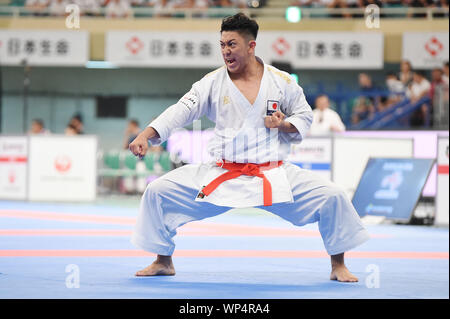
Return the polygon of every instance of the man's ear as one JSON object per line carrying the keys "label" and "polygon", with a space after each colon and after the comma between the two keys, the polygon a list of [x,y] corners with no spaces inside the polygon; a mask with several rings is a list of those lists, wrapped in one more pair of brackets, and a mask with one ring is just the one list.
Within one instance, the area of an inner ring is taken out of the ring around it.
{"label": "man's ear", "polygon": [[250,40],[249,43],[250,48],[254,49],[256,46],[256,41],[254,40]]}

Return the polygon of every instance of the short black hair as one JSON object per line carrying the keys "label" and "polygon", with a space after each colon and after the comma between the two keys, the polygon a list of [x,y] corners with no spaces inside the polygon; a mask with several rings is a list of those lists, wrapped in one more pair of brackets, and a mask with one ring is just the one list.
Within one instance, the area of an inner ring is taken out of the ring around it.
{"label": "short black hair", "polygon": [[235,31],[239,33],[244,36],[244,35],[249,36],[256,40],[259,28],[258,24],[255,20],[251,19],[243,13],[238,13],[232,16],[226,17],[222,20],[221,28],[220,32],[227,31]]}

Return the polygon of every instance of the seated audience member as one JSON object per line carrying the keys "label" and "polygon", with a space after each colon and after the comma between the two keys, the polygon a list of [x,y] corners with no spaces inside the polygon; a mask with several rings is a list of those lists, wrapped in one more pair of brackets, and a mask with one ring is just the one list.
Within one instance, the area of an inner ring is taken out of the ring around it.
{"label": "seated audience member", "polygon": [[105,12],[105,16],[108,18],[125,18],[130,17],[133,15],[132,10],[127,0],[110,0],[110,1],[106,7]]}
{"label": "seated audience member", "polygon": [[132,120],[129,120],[127,127],[124,133],[124,149],[128,149],[129,144],[135,139],[140,132],[141,130],[139,126],[139,122],[135,119],[130,119]]}
{"label": "seated audience member", "polygon": [[31,125],[31,127],[29,131],[29,134],[50,134],[50,131],[46,129],[45,128],[44,123],[42,119],[33,119]]}
{"label": "seated audience member", "polygon": [[43,16],[47,14],[43,12],[48,8],[49,4],[49,0],[26,0],[24,4],[24,7],[32,12],[33,12],[34,15],[39,16]]}
{"label": "seated audience member", "polygon": [[434,99],[436,90],[440,89],[439,88],[439,87],[443,87],[445,84],[444,78],[444,74],[443,70],[439,68],[436,68],[432,70],[431,77],[431,82],[430,95],[431,99]]}
{"label": "seated audience member", "polygon": [[330,134],[334,132],[341,132],[345,131],[345,126],[342,121],[338,113],[331,109],[329,99],[326,95],[321,95],[316,98],[315,103],[315,108],[313,111],[313,121],[310,128],[309,135],[326,135]]}
{"label": "seated audience member", "polygon": [[[413,103],[417,102],[421,99],[429,94],[431,86],[430,82],[426,79],[424,73],[420,71],[415,71],[413,77],[413,81],[408,88],[406,94],[407,98]],[[423,104],[420,109],[414,112],[410,118],[410,125],[414,127],[428,125],[430,117],[429,118],[430,112],[429,107],[425,104]]]}
{"label": "seated audience member", "polygon": [[442,71],[443,69],[443,80],[444,82],[448,87],[449,83],[449,62],[447,62],[449,61],[445,62]]}
{"label": "seated audience member", "polygon": [[100,14],[100,9],[104,3],[106,1],[104,0],[72,0],[70,1],[79,6],[80,10],[80,14],[83,16],[99,16]]}
{"label": "seated audience member", "polygon": [[73,116],[69,122],[68,127],[70,132],[72,129],[72,128],[74,129],[76,134],[84,134],[84,127],[81,114],[77,114]]}
{"label": "seated audience member", "polygon": [[75,125],[69,123],[67,127],[66,126],[64,133],[66,134],[64,135],[70,136],[74,136],[79,134],[75,126]]}
{"label": "seated audience member", "polygon": [[413,77],[413,73],[411,63],[407,60],[403,60],[400,65],[400,71],[398,77],[405,87],[407,87],[411,84]]}
{"label": "seated audience member", "polygon": [[400,102],[404,97],[406,88],[405,87],[401,81],[400,81],[395,73],[389,73],[386,77],[386,85],[390,94],[389,95],[386,99],[385,103],[384,108],[391,106],[396,103]]}
{"label": "seated audience member", "polygon": [[50,15],[53,16],[64,16],[67,14],[65,10],[66,10],[66,6],[70,3],[69,2],[68,0],[51,0],[50,3],[49,7]]}

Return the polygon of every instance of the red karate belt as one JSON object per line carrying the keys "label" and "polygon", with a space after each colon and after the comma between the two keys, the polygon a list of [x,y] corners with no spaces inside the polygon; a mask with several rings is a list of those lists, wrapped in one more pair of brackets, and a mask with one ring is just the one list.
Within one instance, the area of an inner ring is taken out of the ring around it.
{"label": "red karate belt", "polygon": [[271,185],[269,181],[262,172],[282,165],[284,161],[280,161],[276,162],[268,162],[260,164],[246,163],[234,163],[218,162],[215,164],[229,171],[219,176],[202,189],[198,196],[198,197],[202,198],[210,194],[222,183],[228,180],[236,178],[242,175],[255,176],[259,177],[263,179],[263,184],[264,206],[272,206],[272,189]]}

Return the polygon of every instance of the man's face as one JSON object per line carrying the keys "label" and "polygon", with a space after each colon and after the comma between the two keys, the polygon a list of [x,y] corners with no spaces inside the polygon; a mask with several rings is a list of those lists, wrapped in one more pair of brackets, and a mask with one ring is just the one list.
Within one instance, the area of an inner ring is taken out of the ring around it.
{"label": "man's face", "polygon": [[437,82],[441,80],[442,76],[442,71],[440,69],[436,69],[432,71],[432,80]]}
{"label": "man's face", "polygon": [[322,110],[322,111],[328,108],[329,106],[329,101],[327,97],[326,96],[322,96],[318,98],[317,97],[316,104],[317,109]]}
{"label": "man's face", "polygon": [[33,121],[31,125],[31,132],[36,134],[41,132],[42,128],[42,126],[37,122]]}
{"label": "man's face", "polygon": [[248,62],[252,52],[254,51],[255,41],[247,39],[239,34],[238,32],[232,31],[222,31],[221,38],[220,42],[222,55],[227,68],[230,73],[238,73],[242,71],[246,66]]}

